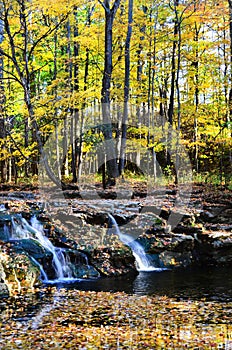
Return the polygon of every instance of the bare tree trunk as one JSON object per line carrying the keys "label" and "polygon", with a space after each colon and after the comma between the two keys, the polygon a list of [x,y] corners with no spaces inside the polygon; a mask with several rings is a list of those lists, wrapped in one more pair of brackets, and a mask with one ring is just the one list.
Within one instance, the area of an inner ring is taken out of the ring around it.
{"label": "bare tree trunk", "polygon": [[[70,108],[71,110],[70,130],[70,134],[71,156],[71,164],[72,182],[76,183],[77,181],[76,165],[75,148],[75,119],[74,121],[75,116],[75,112],[73,108]],[[69,63],[67,67],[69,92],[71,95],[74,88],[73,84],[74,76],[74,71],[73,67],[74,65],[72,60],[71,39],[71,26],[69,20],[67,23],[67,39],[68,41],[66,51],[68,58]]]}
{"label": "bare tree trunk", "polygon": [[[73,121],[73,130],[72,151],[72,164],[73,182],[76,183],[78,179],[78,158],[79,156],[79,162],[81,158],[80,151],[81,153],[81,147],[78,153],[77,144],[77,125],[80,121],[80,112],[78,108],[74,107],[72,119]],[[74,50],[73,48],[74,53],[73,76],[73,90],[75,93],[79,92],[79,67],[77,59],[78,59],[79,53],[79,44],[76,40],[79,34],[78,31],[77,12],[76,14],[77,9],[75,8],[74,12],[75,10],[76,23],[74,27]]]}
{"label": "bare tree trunk", "polygon": [[[144,34],[146,29],[146,25],[143,24],[140,28],[140,33],[141,33],[140,37],[140,41],[138,46],[137,55],[137,73],[138,89],[136,99],[136,112],[138,127],[141,128],[142,122],[143,122],[144,124],[144,120],[142,121],[142,117],[144,117],[144,116],[141,112],[141,98],[142,82],[143,64],[143,60],[141,59],[141,55],[143,47],[142,43],[144,39]],[[136,155],[136,163],[139,168],[141,165],[141,153],[140,149],[138,149]],[[147,11],[147,6],[142,6],[142,8],[145,15]],[[141,140],[142,136],[140,133],[139,137]]]}
{"label": "bare tree trunk", "polygon": [[177,61],[176,80],[175,80],[177,99],[177,109],[178,107],[177,114],[177,131],[176,150],[176,154],[175,175],[175,183],[178,184],[179,175],[180,159],[179,149],[180,143],[180,139],[181,119],[181,100],[179,82],[180,69],[181,59],[181,39],[182,41],[181,34],[181,18],[178,17],[177,7],[175,7],[175,16],[177,24],[178,41],[177,48]]}
{"label": "bare tree trunk", "polygon": [[[56,161],[57,173],[58,179],[62,180],[61,179],[61,161],[60,157],[59,138],[59,127],[57,117],[58,119],[58,110],[59,109],[55,108],[55,119],[56,117],[55,124],[55,136],[56,154]],[[53,79],[56,80],[57,78],[57,45],[58,47],[57,38],[57,34],[55,31],[54,38],[54,57],[53,62],[54,66]],[[57,100],[57,90],[55,86],[54,96],[55,94],[55,100]]]}
{"label": "bare tree trunk", "polygon": [[[174,34],[172,50],[171,70],[171,80],[170,97],[169,102],[168,117],[168,121],[171,127],[173,124],[174,104],[175,87],[176,73],[176,52],[177,46],[178,26],[178,21],[175,15]],[[179,0],[173,2],[176,4],[174,6],[175,11],[177,6],[179,5]]]}
{"label": "bare tree trunk", "polygon": [[[151,103],[150,101],[151,107],[151,119],[152,117],[151,124],[153,129],[152,142],[153,146],[152,147],[152,155],[153,171],[154,179],[156,182],[157,176],[157,162],[156,153],[154,145],[155,139],[154,133],[155,121],[155,78],[156,72],[155,68],[157,63],[156,64],[157,44],[157,40],[156,36],[157,32],[158,17],[159,11],[158,6],[160,5],[157,5],[156,11],[154,15],[155,15],[155,19],[154,23],[153,32],[154,37],[153,40],[153,53],[152,51],[153,60],[151,60]],[[160,112],[162,112],[162,117],[164,113],[162,109],[162,102],[160,102]],[[152,48],[152,41],[151,43],[151,50]]]}
{"label": "bare tree trunk", "polygon": [[179,23],[178,18],[176,18],[177,9],[176,9],[179,4],[179,0],[175,0],[174,3],[174,11],[175,15],[174,24],[173,42],[172,49],[171,70],[171,79],[170,96],[169,100],[168,117],[169,126],[167,144],[167,165],[171,165],[171,157],[170,153],[172,133],[173,120],[174,112],[175,90],[176,76],[176,53],[178,41],[178,29]]}
{"label": "bare tree trunk", "polygon": [[60,156],[59,141],[58,123],[58,122],[56,119],[55,124],[55,137],[56,153],[56,159],[57,175],[58,179],[61,180],[61,169],[60,164],[61,164],[60,160]]}
{"label": "bare tree trunk", "polygon": [[[4,112],[5,96],[3,78],[3,74],[4,64],[3,57],[0,57],[0,140],[1,138],[3,143],[1,146],[2,151],[4,152],[6,149],[5,141],[6,133],[5,119]],[[7,163],[4,154],[3,154],[3,158],[0,162],[0,170],[1,182],[6,182],[7,170]],[[0,20],[0,44],[3,42],[4,38],[4,29],[3,22],[4,21]]]}
{"label": "bare tree trunk", "polygon": [[[229,21],[230,39],[230,61],[232,67],[232,0],[228,0],[229,8]],[[230,117],[232,117],[232,68],[231,71],[231,85],[229,95],[229,105]]]}
{"label": "bare tree trunk", "polygon": [[[24,84],[27,89],[30,93],[31,95],[31,77],[29,71],[29,62],[28,55],[29,49],[28,51],[29,37],[28,28],[26,16],[26,5],[24,0],[19,3],[20,7],[20,20],[23,33],[24,42],[23,47],[23,57],[24,69],[25,73]],[[24,126],[24,144],[25,148],[28,148],[29,144],[29,125],[30,113],[29,115],[25,117]],[[25,169],[25,176],[27,177],[29,176],[28,171],[28,164],[26,160],[24,167]],[[25,90],[24,93],[25,95]],[[27,98],[29,97],[24,97]]]}
{"label": "bare tree trunk", "polygon": [[[229,95],[229,113],[227,119],[228,126],[230,135],[231,138],[232,136],[232,130],[231,126],[232,114],[232,0],[228,0],[229,8],[229,19],[230,37],[230,70],[231,80],[230,78],[231,85]],[[230,149],[229,159],[231,167],[232,165],[232,153]]]}
{"label": "bare tree trunk", "polygon": [[62,167],[61,173],[67,178],[69,177],[69,173],[68,158],[67,154],[68,150],[68,124],[66,116],[64,119],[63,128],[63,139],[62,144],[63,142],[63,147],[62,164],[63,164]]}
{"label": "bare tree trunk", "polygon": [[82,158],[83,154],[82,149],[83,143],[83,139],[84,121],[84,116],[83,111],[81,111],[79,117],[79,141],[78,139],[76,140],[77,158],[77,167],[78,171],[77,176],[78,179],[76,180],[80,180],[81,175],[82,171]]}
{"label": "bare tree trunk", "polygon": [[196,44],[195,60],[193,64],[195,71],[194,73],[195,77],[195,91],[194,95],[195,99],[195,105],[194,124],[194,140],[195,144],[194,149],[194,164],[196,172],[198,173],[199,169],[198,154],[198,118],[199,98],[199,55],[198,48],[199,34],[199,30],[197,27],[197,23],[195,23],[195,36],[194,40]]}
{"label": "bare tree trunk", "polygon": [[110,0],[104,0],[104,2],[98,0],[103,7],[105,11],[105,48],[104,67],[104,71],[103,75],[101,96],[103,124],[104,124],[104,130],[103,132],[105,140],[106,164],[108,180],[109,184],[114,184],[116,179],[119,175],[117,163],[115,146],[113,140],[112,131],[110,103],[110,93],[112,70],[112,36],[113,24],[116,13],[118,8],[120,4],[120,0],[115,0],[111,9],[110,4]]}
{"label": "bare tree trunk", "polygon": [[127,35],[125,45],[125,68],[124,91],[124,106],[122,122],[121,133],[120,159],[119,162],[119,172],[123,177],[123,174],[125,163],[126,139],[127,135],[128,111],[129,92],[130,90],[130,45],[132,32],[133,12],[133,0],[129,0],[128,7],[128,22]]}
{"label": "bare tree trunk", "polygon": [[[0,110],[0,139],[2,142],[0,154],[0,157],[2,152],[2,158],[0,162],[0,179],[2,183],[5,183],[7,178],[7,164],[4,153],[6,150],[5,140],[6,134],[5,124],[4,111],[2,107],[2,97],[1,95],[0,101],[1,105]],[[1,94],[3,92],[1,91],[0,91]]]}

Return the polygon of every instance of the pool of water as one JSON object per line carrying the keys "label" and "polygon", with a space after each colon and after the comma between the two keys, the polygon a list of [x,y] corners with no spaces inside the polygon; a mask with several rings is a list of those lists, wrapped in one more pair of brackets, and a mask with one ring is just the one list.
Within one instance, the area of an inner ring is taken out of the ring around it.
{"label": "pool of water", "polygon": [[123,292],[141,295],[165,295],[169,297],[173,297],[183,299],[201,299],[221,301],[232,301],[232,271],[230,267],[208,267],[206,268],[198,268],[157,271],[141,272],[136,276],[128,276],[113,278],[101,278],[94,280],[81,280],[75,283],[60,284],[60,286],[68,289],[72,289],[100,291]]}
{"label": "pool of water", "polygon": [[223,305],[232,303],[232,277],[231,268],[227,267],[222,267],[218,268],[214,267],[208,268],[183,269],[159,271],[141,272],[136,276],[126,276],[119,278],[100,278],[93,280],[79,280],[75,282],[67,281],[64,283],[57,282],[50,285],[45,284],[43,289],[35,294],[23,296],[19,296],[15,298],[6,298],[0,299],[0,322],[19,322],[26,330],[29,327],[36,329],[42,325],[44,317],[49,314],[53,310],[59,309],[61,302],[68,306],[70,301],[69,292],[75,292],[75,290],[103,292],[122,292],[137,295],[165,296],[168,298],[174,298],[178,301],[196,301],[200,300],[204,302],[212,301],[212,305],[217,304]]}

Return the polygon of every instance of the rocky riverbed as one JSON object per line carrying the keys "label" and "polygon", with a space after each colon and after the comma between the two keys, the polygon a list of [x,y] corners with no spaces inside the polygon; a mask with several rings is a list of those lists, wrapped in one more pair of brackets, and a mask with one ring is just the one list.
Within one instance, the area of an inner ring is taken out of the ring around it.
{"label": "rocky riverbed", "polygon": [[[43,226],[43,231],[53,245],[65,252],[72,267],[72,273],[77,278],[96,278],[100,276],[119,276],[130,273],[137,273],[136,260],[130,247],[122,242],[117,233],[118,228],[124,235],[130,235],[131,239],[136,241],[142,246],[152,265],[158,268],[174,268],[198,265],[232,265],[232,217],[231,192],[225,190],[215,191],[205,186],[194,186],[187,202],[185,194],[180,195],[180,189],[174,187],[158,188],[146,193],[146,187],[139,186],[131,192],[126,190],[120,192],[120,196],[113,190],[97,192],[87,188],[81,193],[75,189],[63,191],[61,197],[59,191],[54,191],[43,197],[39,190],[30,191],[14,190],[10,192],[4,189],[0,193],[0,294],[7,294],[21,293],[30,291],[41,284],[41,265],[50,279],[55,278],[51,252],[31,236],[16,237],[15,221],[19,231],[24,219],[30,224],[32,217],[36,217]],[[111,216],[115,219],[118,227],[113,224]]]}

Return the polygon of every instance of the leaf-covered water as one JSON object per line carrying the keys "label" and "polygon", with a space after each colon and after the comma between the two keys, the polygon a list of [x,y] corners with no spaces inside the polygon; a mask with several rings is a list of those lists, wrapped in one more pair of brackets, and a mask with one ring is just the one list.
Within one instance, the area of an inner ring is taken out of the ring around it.
{"label": "leaf-covered water", "polygon": [[[128,279],[118,280],[118,291],[124,285],[128,284],[128,293],[116,291],[116,279],[113,284],[111,279],[104,279],[98,282],[98,288],[107,289],[107,282],[112,291],[99,291],[79,290],[70,285],[70,289],[52,286],[48,286],[37,294],[4,299],[0,301],[1,312],[0,321],[1,334],[0,339],[0,348],[5,350],[18,349],[119,349],[213,349],[232,349],[232,298],[229,290],[225,293],[226,281],[220,292],[215,286],[223,281],[230,280],[230,275],[224,275],[225,271],[221,269],[222,277],[221,281],[216,274],[208,277],[202,271],[201,280],[206,282],[201,286],[197,282],[197,277],[193,274],[187,279],[187,270],[178,281],[177,275],[166,272],[156,275],[157,284],[163,284],[163,289],[159,288],[147,295],[141,290],[148,288],[152,275],[146,275],[141,274],[134,280]],[[167,283],[168,277],[170,282],[169,287],[169,295],[165,295],[165,286],[164,279]],[[189,279],[192,281],[191,287],[192,297],[188,288]],[[90,288],[90,282],[85,282],[85,288]],[[129,293],[132,286],[137,294]],[[203,291],[207,290],[207,284],[209,293],[204,295]],[[175,282],[179,292],[174,287]],[[213,284],[216,289],[214,294]],[[84,285],[80,283],[80,287]]]}

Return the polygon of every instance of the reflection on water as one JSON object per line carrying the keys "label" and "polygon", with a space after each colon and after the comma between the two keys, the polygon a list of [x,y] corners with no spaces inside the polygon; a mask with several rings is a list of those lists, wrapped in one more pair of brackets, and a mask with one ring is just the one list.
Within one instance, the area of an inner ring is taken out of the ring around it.
{"label": "reflection on water", "polygon": [[133,284],[133,292],[137,294],[150,294],[166,295],[170,297],[177,297],[181,299],[190,298],[188,299],[204,298],[209,300],[232,301],[232,276],[230,268],[207,268],[203,269],[190,269],[179,271],[165,271],[159,274],[140,274],[135,280]]}
{"label": "reflection on water", "polygon": [[[17,319],[26,325],[29,319],[33,320],[33,328],[39,324],[45,315],[58,305],[57,303],[62,297],[61,291],[67,289],[73,289],[87,291],[124,292],[129,294],[144,295],[165,296],[182,300],[194,300],[201,299],[222,302],[232,302],[232,276],[230,267],[218,268],[212,267],[212,268],[173,270],[166,270],[158,272],[141,272],[136,276],[126,276],[119,278],[100,278],[93,280],[79,280],[79,282],[53,285],[44,287],[46,291],[35,295],[27,296],[26,298],[20,297],[18,301],[14,301],[9,298],[0,300],[0,320]],[[49,289],[56,287],[56,293],[50,295]]]}
{"label": "reflection on water", "polygon": [[[165,349],[168,341],[168,349],[181,349],[185,348],[198,349],[232,349],[232,330],[231,326],[232,294],[232,277],[230,268],[207,268],[201,269],[169,270],[157,272],[141,272],[136,276],[125,276],[121,278],[101,278],[94,280],[83,280],[76,283],[70,283],[47,286],[37,294],[12,298],[0,299],[0,322],[1,328],[0,349],[26,349],[28,344],[37,344],[37,346],[29,346],[35,350],[38,346],[38,339],[48,349],[55,338],[64,335],[64,347],[67,331],[71,340],[72,335],[77,340],[74,333],[81,327],[81,335],[83,331],[85,323],[92,340],[96,334],[93,321],[102,322],[98,324],[98,332],[102,332],[101,342],[105,341],[105,331],[111,329],[114,335],[118,338],[118,323],[120,325],[121,343],[116,339],[118,349],[128,345],[128,328],[131,335],[130,349],[138,347],[132,347],[132,341],[144,342],[144,334],[147,341],[162,343],[159,347],[148,347]],[[110,294],[83,293],[76,290],[109,291],[114,292],[118,291],[130,294]],[[67,347],[82,349],[86,347],[72,345]],[[152,297],[139,297],[142,295],[152,295]],[[159,296],[167,296],[167,298],[159,298]],[[91,336],[92,329],[95,333]],[[123,326],[125,331],[121,331]]]}
{"label": "reflection on water", "polygon": [[113,291],[111,292],[121,291],[132,294],[147,295],[165,295],[172,297],[183,299],[193,299],[204,298],[207,300],[232,301],[232,277],[231,268],[227,267],[211,267],[206,268],[200,268],[177,270],[169,270],[157,272],[140,272],[136,277],[126,276],[119,278],[101,278],[94,281],[82,281],[77,284],[62,285],[63,287],[70,288],[74,288],[82,290],[107,291]]}

